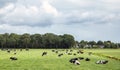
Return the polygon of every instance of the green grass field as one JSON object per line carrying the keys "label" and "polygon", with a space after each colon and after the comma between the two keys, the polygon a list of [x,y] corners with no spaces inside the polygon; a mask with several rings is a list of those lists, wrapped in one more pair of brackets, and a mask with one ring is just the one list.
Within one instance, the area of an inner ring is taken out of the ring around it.
{"label": "green grass field", "polygon": [[[120,61],[116,60],[103,57],[97,56],[98,55],[93,55],[89,56],[87,52],[91,51],[91,52],[104,54],[106,55],[113,56],[117,58],[120,58],[120,49],[81,49],[85,51],[85,53],[84,54],[70,55],[65,54],[65,51],[61,51],[58,53],[64,53],[64,55],[60,57],[57,56],[59,55],[51,51],[53,49],[31,49],[28,51],[22,50],[24,51],[19,51],[17,48],[17,53],[16,55],[12,54],[15,52],[11,51],[9,54],[7,51],[0,51],[0,70],[120,70]],[[87,58],[87,57],[91,59],[92,60],[87,62],[84,60],[79,60],[81,64],[80,65],[76,65],[69,62],[70,59],[75,57],[82,57]],[[110,61],[106,64],[95,64],[96,61],[101,59],[105,59]],[[9,59],[12,56],[14,56],[18,58],[18,60],[14,61],[13,61]],[[45,56],[41,56],[44,51],[48,52],[49,53]],[[76,53],[77,51],[78,50],[73,50],[73,53]]]}

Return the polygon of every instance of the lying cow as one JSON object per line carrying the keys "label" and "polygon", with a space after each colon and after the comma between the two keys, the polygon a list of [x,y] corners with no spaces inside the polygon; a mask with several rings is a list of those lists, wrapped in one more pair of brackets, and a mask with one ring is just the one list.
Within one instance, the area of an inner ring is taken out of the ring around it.
{"label": "lying cow", "polygon": [[55,50],[52,50],[52,52],[55,52]]}
{"label": "lying cow", "polygon": [[68,53],[68,55],[72,55],[72,53]]}
{"label": "lying cow", "polygon": [[57,56],[60,57],[64,54],[62,53]]}
{"label": "lying cow", "polygon": [[69,62],[77,65],[80,65],[80,61],[79,63],[78,58],[72,58],[72,60],[71,58]]}
{"label": "lying cow", "polygon": [[10,50],[7,50],[8,53],[10,53]]}
{"label": "lying cow", "polygon": [[15,57],[10,57],[11,60],[19,60]]}
{"label": "lying cow", "polygon": [[90,61],[90,59],[88,58],[86,58],[85,61]]}
{"label": "lying cow", "polygon": [[95,63],[98,64],[104,64],[108,63],[108,60],[99,60]]}
{"label": "lying cow", "polygon": [[85,58],[81,57],[77,57],[80,59],[78,60],[83,60]]}

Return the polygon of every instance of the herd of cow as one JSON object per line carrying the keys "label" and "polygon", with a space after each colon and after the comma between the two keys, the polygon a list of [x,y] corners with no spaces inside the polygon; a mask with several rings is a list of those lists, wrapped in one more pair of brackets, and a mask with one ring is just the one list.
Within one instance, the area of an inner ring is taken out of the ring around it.
{"label": "herd of cow", "polygon": [[[78,50],[75,54],[75,52],[72,51],[74,50],[70,50],[66,49],[68,50],[62,49],[64,50],[52,50],[52,52],[56,53],[58,57],[60,57],[66,54],[69,55],[75,55],[80,54],[84,54],[83,50]],[[72,58],[68,61],[71,63],[72,63],[76,65],[80,65],[80,60],[90,61],[90,58],[78,57],[76,58]],[[104,64],[108,63],[108,60],[99,60],[94,63],[98,64]],[[18,58],[13,56],[8,59],[12,60],[18,60]],[[44,56],[48,54],[48,52],[44,52],[40,55],[43,56]],[[10,53],[12,51],[9,49],[7,49],[7,52]],[[91,54],[92,56],[92,52],[88,52],[89,57]],[[15,55],[18,53],[14,52],[14,56]],[[60,51],[65,51],[65,53],[63,53]],[[26,49],[26,51],[29,51],[29,49]],[[22,49],[19,50],[22,51]],[[15,49],[14,51],[16,51]]]}
{"label": "herd of cow", "polygon": [[[71,63],[75,64],[76,65],[80,65],[79,59],[80,60],[84,60],[85,58],[85,61],[90,61],[90,58],[79,57],[77,58],[72,58],[68,61]],[[81,50],[77,51],[77,54],[75,53],[71,53],[74,51],[72,50],[66,50],[66,54],[71,55],[83,54],[84,54],[83,50]],[[94,63],[98,64],[104,64],[108,63],[108,60],[99,60]],[[58,50],[53,50],[51,51],[57,53],[59,58],[60,57],[64,55],[64,53],[60,53],[59,55],[58,53]],[[42,56],[47,55],[47,52],[43,52],[42,55]],[[93,52],[88,52],[89,57],[92,53]],[[64,51],[63,49],[62,51]]]}

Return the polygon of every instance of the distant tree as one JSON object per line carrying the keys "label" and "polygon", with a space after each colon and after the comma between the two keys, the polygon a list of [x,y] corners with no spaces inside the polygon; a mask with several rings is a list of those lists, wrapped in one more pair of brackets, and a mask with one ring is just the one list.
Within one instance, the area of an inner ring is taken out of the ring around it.
{"label": "distant tree", "polygon": [[87,43],[93,47],[93,45],[96,45],[96,42],[94,41],[90,41]]}
{"label": "distant tree", "polygon": [[104,41],[105,48],[111,48],[111,43],[107,41]]}
{"label": "distant tree", "polygon": [[3,50],[4,47],[5,41],[5,39],[1,33],[0,36],[0,46]]}
{"label": "distant tree", "polygon": [[97,45],[104,45],[103,41],[99,40],[97,43]]}
{"label": "distant tree", "polygon": [[23,46],[25,46],[25,48],[28,48],[28,46],[30,43],[31,37],[30,39],[30,34],[24,33],[26,34],[24,34],[20,37],[22,45]]}
{"label": "distant tree", "polygon": [[35,35],[31,35],[30,39],[31,37],[31,43],[33,44],[31,44],[33,48],[41,48],[42,46],[42,35],[40,34],[33,34]]}
{"label": "distant tree", "polygon": [[100,48],[98,47],[102,48],[100,47],[105,48],[120,48],[120,43],[115,43],[111,41],[104,41],[104,42],[100,40],[96,42],[94,41],[86,41],[82,40],[79,42],[74,40],[74,37],[71,35],[70,34],[58,35],[51,33],[47,33],[42,35],[40,34],[33,34],[31,35],[27,33],[21,35],[13,33],[3,33],[5,34],[0,34],[0,48],[3,48],[1,49],[6,48],[57,48],[55,49],[60,48],[76,48],[77,45],[77,48]]}
{"label": "distant tree", "polygon": [[68,34],[65,34],[61,37],[63,38],[62,42],[63,46],[62,44],[63,48],[70,48],[74,46],[75,45],[75,41],[73,36]]}
{"label": "distant tree", "polygon": [[9,48],[8,45],[9,45],[8,42],[9,37],[9,33],[7,33],[3,34],[3,36],[5,41],[4,46],[5,44],[4,48]]}
{"label": "distant tree", "polygon": [[87,41],[81,40],[79,45],[80,45],[81,48],[83,48],[89,43]]}

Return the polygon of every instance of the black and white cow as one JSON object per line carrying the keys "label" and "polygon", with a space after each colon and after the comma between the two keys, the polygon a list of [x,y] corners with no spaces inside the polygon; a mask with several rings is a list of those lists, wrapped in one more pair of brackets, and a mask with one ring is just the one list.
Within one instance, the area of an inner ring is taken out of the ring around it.
{"label": "black and white cow", "polygon": [[69,60],[69,62],[75,64],[76,65],[80,65],[80,61],[79,63],[78,58],[73,58]]}
{"label": "black and white cow", "polygon": [[19,60],[15,57],[10,57],[11,60]]}
{"label": "black and white cow", "polygon": [[95,63],[98,64],[104,64],[108,63],[108,60],[99,60]]}

